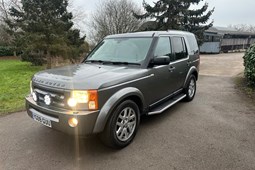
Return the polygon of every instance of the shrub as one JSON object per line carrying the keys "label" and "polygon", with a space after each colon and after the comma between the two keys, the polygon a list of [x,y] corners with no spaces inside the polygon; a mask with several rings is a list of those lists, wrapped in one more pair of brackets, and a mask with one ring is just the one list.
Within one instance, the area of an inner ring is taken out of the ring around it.
{"label": "shrub", "polygon": [[248,81],[249,85],[254,86],[255,88],[255,44],[253,44],[246,52],[244,57],[243,57],[244,59],[245,73],[244,73],[246,78]]}
{"label": "shrub", "polygon": [[26,52],[22,54],[21,57],[22,61],[26,61],[32,63],[32,65],[37,66],[41,66],[46,63],[45,57],[44,53],[40,52]]}
{"label": "shrub", "polygon": [[9,46],[0,46],[0,56],[13,56],[14,54],[14,48]]}

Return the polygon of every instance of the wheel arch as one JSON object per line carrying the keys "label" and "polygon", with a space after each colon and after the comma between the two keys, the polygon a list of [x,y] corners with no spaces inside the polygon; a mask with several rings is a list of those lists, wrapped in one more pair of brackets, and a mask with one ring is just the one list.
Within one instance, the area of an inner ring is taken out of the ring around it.
{"label": "wheel arch", "polygon": [[141,115],[142,111],[143,113],[145,103],[143,94],[142,93],[139,89],[133,87],[129,87],[120,90],[111,96],[104,105],[100,111],[95,124],[94,127],[93,133],[99,133],[103,131],[108,120],[115,108],[122,102],[126,100],[131,100],[135,102],[138,106]]}
{"label": "wheel arch", "polygon": [[199,71],[195,70],[190,74],[193,74],[196,78],[197,81],[198,79],[198,72]]}
{"label": "wheel arch", "polygon": [[197,81],[198,79],[198,71],[196,67],[194,66],[190,68],[185,79],[185,81],[183,87],[185,87],[190,76],[191,75],[193,74],[196,78]]}

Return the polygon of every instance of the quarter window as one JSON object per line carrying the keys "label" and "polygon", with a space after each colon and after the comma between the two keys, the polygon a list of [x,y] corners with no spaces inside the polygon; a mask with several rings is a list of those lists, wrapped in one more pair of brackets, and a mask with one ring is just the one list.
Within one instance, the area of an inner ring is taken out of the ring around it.
{"label": "quarter window", "polygon": [[186,46],[184,39],[180,37],[172,37],[171,40],[172,38],[173,49],[175,56],[175,61],[186,58],[187,57],[187,53]]}
{"label": "quarter window", "polygon": [[197,43],[196,39],[194,35],[187,35],[187,38],[190,48],[191,51],[190,52],[193,56],[194,54],[199,52],[198,44]]}

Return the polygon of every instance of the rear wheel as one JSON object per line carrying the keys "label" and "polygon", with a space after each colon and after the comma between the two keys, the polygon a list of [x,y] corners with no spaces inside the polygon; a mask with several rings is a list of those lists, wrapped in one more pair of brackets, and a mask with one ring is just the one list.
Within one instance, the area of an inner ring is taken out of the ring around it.
{"label": "rear wheel", "polygon": [[186,95],[185,99],[184,100],[188,102],[192,101],[194,99],[196,92],[196,77],[193,75],[191,75],[188,80],[187,83],[186,88],[185,86],[184,92]]}
{"label": "rear wheel", "polygon": [[111,147],[120,149],[130,144],[134,138],[136,134],[140,121],[140,117],[139,109],[137,105],[137,104],[130,100],[125,100],[127,101],[122,102],[115,110],[111,116],[107,123],[104,131],[100,136],[104,144]]}

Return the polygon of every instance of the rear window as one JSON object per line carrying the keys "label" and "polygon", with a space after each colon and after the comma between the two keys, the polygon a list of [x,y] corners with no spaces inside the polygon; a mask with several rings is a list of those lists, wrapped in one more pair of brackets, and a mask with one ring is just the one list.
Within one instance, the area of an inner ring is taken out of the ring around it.
{"label": "rear window", "polygon": [[184,39],[181,37],[173,37],[171,38],[172,42],[172,45],[175,57],[175,61],[180,60],[186,58],[187,58],[186,44],[185,43]]}

